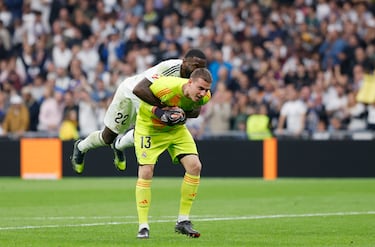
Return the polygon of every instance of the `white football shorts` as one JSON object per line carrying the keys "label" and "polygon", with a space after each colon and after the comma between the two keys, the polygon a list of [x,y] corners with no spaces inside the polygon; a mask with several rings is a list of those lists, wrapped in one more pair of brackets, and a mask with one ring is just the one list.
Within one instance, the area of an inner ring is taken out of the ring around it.
{"label": "white football shorts", "polygon": [[139,108],[140,100],[137,96],[135,96],[131,90],[127,87],[126,83],[130,83],[128,80],[124,80],[119,86],[116,91],[110,104],[107,110],[104,118],[104,122],[105,126],[114,132],[118,134],[123,133],[135,124],[136,116]]}

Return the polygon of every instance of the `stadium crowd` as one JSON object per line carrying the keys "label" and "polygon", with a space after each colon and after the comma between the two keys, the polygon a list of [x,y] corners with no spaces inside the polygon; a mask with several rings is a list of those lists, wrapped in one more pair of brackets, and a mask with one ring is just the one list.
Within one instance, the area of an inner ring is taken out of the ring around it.
{"label": "stadium crowd", "polygon": [[[64,140],[75,139],[103,127],[104,113],[118,84],[125,78],[140,72],[162,60],[181,57],[190,48],[197,47],[204,51],[208,60],[208,67],[213,76],[212,99],[197,119],[189,119],[187,123],[195,138],[200,139],[236,132],[245,135],[267,130],[278,136],[288,135],[293,136],[328,134],[343,131],[371,131],[375,129],[375,104],[358,100],[357,96],[363,85],[366,74],[372,74],[375,66],[375,6],[371,1],[305,0],[274,1],[266,0],[142,0],[0,0],[0,135],[17,138],[24,135],[59,136]],[[266,116],[266,121],[255,119],[250,123],[250,116]]]}

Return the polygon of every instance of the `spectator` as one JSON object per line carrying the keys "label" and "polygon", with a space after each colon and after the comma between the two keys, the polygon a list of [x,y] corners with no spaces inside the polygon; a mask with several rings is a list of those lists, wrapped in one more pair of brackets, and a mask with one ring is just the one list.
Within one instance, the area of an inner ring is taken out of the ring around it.
{"label": "spectator", "polygon": [[120,32],[117,28],[113,27],[108,34],[107,38],[104,42],[100,44],[99,49],[100,58],[101,62],[103,62],[105,66],[105,70],[111,68],[113,64],[124,59],[124,56],[126,52],[126,46],[124,41],[120,39]]}
{"label": "spectator", "polygon": [[183,39],[188,40],[194,43],[194,42],[196,43],[198,39],[201,34],[201,30],[198,26],[194,25],[194,21],[191,19],[187,19],[183,25],[181,34]]}
{"label": "spectator", "polygon": [[1,1],[0,4],[0,18],[1,26],[2,24],[5,28],[9,28],[11,26],[12,18],[12,14],[9,10],[7,6],[4,2],[5,1]]}
{"label": "spectator", "polygon": [[64,141],[71,140],[77,140],[79,137],[79,133],[77,127],[77,112],[73,110],[69,110],[67,111],[66,112],[64,118],[59,129],[59,138]]}
{"label": "spectator", "polygon": [[95,70],[95,66],[99,61],[99,55],[92,44],[91,44],[90,40],[84,40],[82,43],[82,47],[80,51],[78,52],[77,57],[81,62],[81,65],[84,72],[89,75],[91,73]]}
{"label": "spectator", "polygon": [[361,65],[363,69],[366,73],[372,73],[374,69],[374,65],[370,59],[366,54],[366,52],[364,48],[360,46],[358,47],[356,47],[354,53],[354,64]]}
{"label": "spectator", "polygon": [[[236,92],[234,97],[236,102],[233,106],[231,112],[232,112],[231,117],[231,129],[236,130],[238,130],[244,133],[246,132],[246,122],[249,115],[253,113],[254,110],[250,102],[250,97],[252,96],[249,96],[244,92],[240,91]],[[254,92],[256,91],[257,94],[257,90],[251,91]],[[249,92],[249,95],[253,93]]]}
{"label": "spectator", "polygon": [[72,84],[71,86],[72,81],[67,71],[68,70],[61,67],[57,67],[59,68],[56,68],[56,76],[54,86],[55,91],[60,91],[58,92],[64,93],[68,90],[71,89]]}
{"label": "spectator", "polygon": [[256,107],[255,113],[250,115],[247,119],[246,124],[246,129],[247,135],[249,140],[261,140],[266,139],[272,137],[271,127],[271,123],[270,119],[267,114],[268,114],[267,106],[265,104],[261,104],[257,106]]}
{"label": "spectator", "polygon": [[[103,80],[106,85],[108,85],[111,78],[111,75],[109,70],[107,70],[104,63],[100,61],[96,66],[94,72],[90,74],[90,77],[88,78],[87,79],[88,84],[93,85],[94,85],[95,81],[100,79]],[[84,72],[81,68],[81,64],[80,60],[76,59],[75,60],[77,66],[71,67],[70,69],[72,74],[73,74],[73,70],[76,70],[77,73],[79,68],[80,72],[75,74],[80,74],[86,77],[85,73]],[[114,66],[118,63],[114,63],[112,68],[114,69],[116,66]]]}
{"label": "spectator", "polygon": [[340,65],[340,69],[341,73],[346,74],[351,77],[353,76],[353,67],[355,63],[355,49],[361,45],[361,43],[358,36],[354,32],[347,37],[347,45],[341,53],[339,53]]}
{"label": "spectator", "polygon": [[37,131],[37,127],[39,122],[39,117],[40,103],[35,100],[32,94],[31,90],[32,90],[30,86],[26,86],[22,88],[22,96],[24,103],[28,109],[30,122],[28,130],[31,131]]}
{"label": "spectator", "polygon": [[365,72],[363,66],[359,64],[355,64],[357,65],[354,65],[352,75],[353,73],[353,77],[352,82],[349,86],[351,87],[349,89],[353,91],[353,92],[357,92],[361,87],[363,84]]}
{"label": "spectator", "polygon": [[[11,36],[8,30],[4,25],[2,20],[0,20],[0,59],[4,59],[8,58],[11,52],[11,47],[12,49],[11,42]],[[0,5],[1,7],[1,3]]]}
{"label": "spectator", "polygon": [[322,95],[318,94],[314,96],[316,97],[312,97],[305,103],[307,103],[306,124],[306,130],[311,134],[317,131],[321,131],[325,130],[328,123],[327,115],[326,113],[325,106],[323,103],[322,99]]}
{"label": "spectator", "polygon": [[342,132],[346,130],[346,129],[342,122],[340,118],[336,116],[333,116],[333,117],[329,119],[329,124],[327,129],[329,134],[332,139],[343,139],[345,135],[346,134]]}
{"label": "spectator", "polygon": [[213,96],[211,101],[207,105],[204,115],[206,129],[209,133],[214,135],[223,134],[230,130],[230,124],[231,110],[232,112],[230,101],[231,96],[224,83],[218,84],[217,92]]}
{"label": "spectator", "polygon": [[80,60],[79,60],[75,58],[71,61],[69,68],[68,74],[67,76],[70,81],[69,82],[68,90],[73,90],[71,91],[77,90],[81,87],[87,88],[91,88],[90,82],[86,75],[82,69]]}
{"label": "spectator", "polygon": [[63,93],[59,91],[56,91],[50,86],[46,88],[43,102],[41,103],[39,115],[39,123],[38,128],[37,126],[38,131],[44,132],[46,134],[50,134],[54,136],[58,136],[58,132],[63,118],[63,111],[64,107],[63,102]]}
{"label": "spectator", "polygon": [[45,84],[45,80],[41,75],[37,75],[34,79],[29,86],[32,97],[34,99],[40,104],[43,100],[45,95],[46,88]]}
{"label": "spectator", "polygon": [[[77,103],[75,102],[79,100],[74,99],[74,95],[72,91],[69,90],[65,92],[63,96],[64,98],[64,108],[63,112],[64,120],[76,122],[75,125],[77,125],[76,128],[78,128],[78,126],[79,118],[78,120],[79,114],[79,107]],[[75,113],[70,113],[73,111]]]}
{"label": "spectator", "polygon": [[[92,32],[90,26],[90,20],[88,16],[86,16],[82,8],[76,8],[74,12],[74,19],[75,25],[78,29],[79,31],[82,35],[82,39],[88,39],[92,34]],[[87,0],[85,1],[81,1],[84,2],[88,2]]]}
{"label": "spectator", "polygon": [[354,131],[365,130],[366,128],[365,110],[366,110],[365,106],[361,103],[356,101],[355,94],[354,92],[349,92],[347,98],[348,100],[346,105],[343,111],[344,116],[343,117],[343,122],[347,124],[347,129],[350,131]]}
{"label": "spectator", "polygon": [[24,104],[22,98],[22,97],[17,94],[15,94],[11,96],[10,101],[10,106],[7,111],[2,126],[3,131],[3,135],[9,135],[13,137],[18,138],[22,137],[29,127],[29,122],[30,122],[28,109],[27,108]]}
{"label": "spectator", "polygon": [[24,38],[24,32],[22,24],[22,20],[20,18],[16,18],[13,22],[13,33],[10,38],[11,38],[11,46],[10,50],[13,55],[18,54],[20,53],[22,49],[22,45]]}
{"label": "spectator", "polygon": [[[287,95],[288,99],[283,105],[280,112],[280,117],[278,123],[276,134],[278,135],[282,135],[286,134],[291,135],[295,137],[300,137],[302,134],[305,127],[306,114],[307,110],[305,103],[300,100],[298,93],[296,89],[293,85],[287,85]],[[286,126],[284,129],[284,124]]]}
{"label": "spectator", "polygon": [[18,68],[22,71],[22,75],[24,75],[24,82],[29,83],[30,83],[39,72],[40,71],[34,71],[34,69],[33,69],[36,65],[36,63],[34,55],[34,47],[28,43],[24,42],[22,47],[22,51],[21,55],[19,55],[17,59],[17,64]]}
{"label": "spectator", "polygon": [[322,58],[322,68],[325,69],[331,68],[339,64],[340,60],[339,59],[339,54],[344,50],[347,45],[346,41],[343,40],[340,35],[340,30],[336,30],[338,29],[334,27],[331,27],[331,28],[326,31],[328,31],[326,39],[321,45],[319,48],[319,53],[321,54]]}
{"label": "spectator", "polygon": [[32,11],[34,15],[34,19],[32,28],[30,31],[33,33],[30,33],[29,40],[34,40],[33,44],[35,44],[39,38],[40,39],[42,35],[43,36],[50,33],[50,28],[48,24],[44,19],[43,21],[42,11],[38,10],[39,9],[35,9]]}
{"label": "spectator", "polygon": [[6,80],[9,84],[17,93],[21,91],[23,85],[22,81],[20,77],[14,69],[10,69],[8,72],[8,74]]}
{"label": "spectator", "polygon": [[155,10],[154,5],[154,1],[152,0],[146,0],[144,4],[144,8],[143,21],[146,26],[152,24],[156,24],[160,18],[158,12]]}
{"label": "spectator", "polygon": [[72,53],[71,49],[68,48],[65,41],[61,38],[60,38],[53,47],[52,50],[52,61],[56,68],[62,68],[67,69],[72,59]]}
{"label": "spectator", "polygon": [[96,105],[95,101],[91,98],[89,92],[84,89],[81,89],[79,99],[79,116],[78,121],[79,119],[79,125],[80,135],[81,137],[85,137],[89,135],[91,133],[97,130],[99,130],[99,122],[98,117],[96,114]]}
{"label": "spectator", "polygon": [[91,94],[91,98],[97,103],[104,99],[105,99],[109,98],[112,94],[106,87],[104,81],[101,79],[97,79],[94,86],[93,90]]}
{"label": "spectator", "polygon": [[208,67],[213,77],[213,82],[211,88],[212,92],[215,92],[216,90],[216,83],[218,82],[219,78],[219,72],[222,67],[226,68],[227,72],[227,76],[226,81],[228,81],[230,79],[231,75],[232,66],[230,63],[223,60],[223,55],[221,51],[220,50],[216,50],[215,52],[214,50],[214,55],[213,59],[214,59],[209,65]]}
{"label": "spectator", "polygon": [[4,3],[5,5],[11,13],[13,19],[16,19],[21,17],[22,15],[22,10],[23,0],[4,0]]}

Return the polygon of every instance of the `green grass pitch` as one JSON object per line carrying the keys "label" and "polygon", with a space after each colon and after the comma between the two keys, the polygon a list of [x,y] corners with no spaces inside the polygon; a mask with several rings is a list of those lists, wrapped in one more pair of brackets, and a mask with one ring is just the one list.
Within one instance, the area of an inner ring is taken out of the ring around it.
{"label": "green grass pitch", "polygon": [[89,247],[142,246],[162,247],[171,246],[239,246],[243,247],[252,246],[325,246],[339,247],[346,246],[375,246],[375,179],[280,179],[269,181],[253,178],[202,178],[198,194],[191,213],[191,218],[195,228],[201,232],[201,238],[193,239],[174,233],[174,226],[178,209],[181,178],[168,178],[154,177],[152,187],[152,202],[150,212],[150,239],[144,240],[135,239],[138,228],[135,201],[135,186],[136,178],[65,178],[56,181],[46,180],[26,180],[0,177],[0,246],[14,247],[76,247],[85,246]]}

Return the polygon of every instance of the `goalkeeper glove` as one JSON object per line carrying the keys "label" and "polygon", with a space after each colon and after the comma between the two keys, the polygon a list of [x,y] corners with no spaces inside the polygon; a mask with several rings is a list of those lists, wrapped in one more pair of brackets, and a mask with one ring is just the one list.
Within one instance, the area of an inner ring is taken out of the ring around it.
{"label": "goalkeeper glove", "polygon": [[158,107],[155,107],[154,109],[154,113],[161,121],[169,126],[172,126],[178,124],[184,124],[186,121],[186,117],[185,112],[181,109],[180,108],[176,109],[164,110]]}

